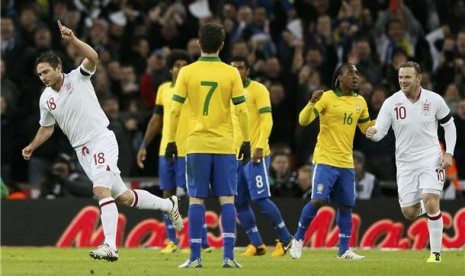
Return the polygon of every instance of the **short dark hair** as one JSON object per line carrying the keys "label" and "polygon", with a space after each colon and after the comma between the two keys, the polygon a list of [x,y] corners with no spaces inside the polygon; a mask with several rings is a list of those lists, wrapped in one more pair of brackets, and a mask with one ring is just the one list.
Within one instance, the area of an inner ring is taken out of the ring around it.
{"label": "short dark hair", "polygon": [[344,74],[344,72],[350,67],[354,65],[350,63],[344,63],[340,65],[339,65],[335,71],[334,72],[332,80],[332,84],[334,85],[334,88],[338,88],[339,87],[339,83],[338,78],[340,75]]}
{"label": "short dark hair", "polygon": [[177,60],[185,60],[189,65],[192,61],[191,55],[186,51],[184,50],[174,49],[176,50],[172,50],[169,55],[168,55],[166,64],[168,69],[172,69]]}
{"label": "short dark hair", "polygon": [[250,68],[247,58],[243,56],[235,56],[230,59],[230,62],[243,62],[246,68],[248,69]]}
{"label": "short dark hair", "polygon": [[49,63],[51,67],[55,69],[58,65],[62,65],[62,62],[60,58],[55,52],[51,51],[48,51],[43,53],[36,59],[35,64],[35,66],[36,68],[39,63]]}
{"label": "short dark hair", "polygon": [[214,53],[219,50],[220,46],[224,42],[225,38],[225,31],[222,25],[215,23],[207,23],[201,27],[199,31],[199,39],[201,46],[202,51],[205,53]]}
{"label": "short dark hair", "polygon": [[399,70],[401,68],[414,68],[417,75],[422,74],[422,71],[420,65],[418,63],[411,61],[407,61],[399,66]]}

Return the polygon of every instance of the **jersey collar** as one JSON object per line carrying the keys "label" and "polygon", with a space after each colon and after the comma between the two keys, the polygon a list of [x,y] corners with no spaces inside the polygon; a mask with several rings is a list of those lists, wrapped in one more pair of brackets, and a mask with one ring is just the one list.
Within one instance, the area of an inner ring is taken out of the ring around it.
{"label": "jersey collar", "polygon": [[203,56],[199,57],[198,61],[205,61],[209,62],[220,61],[222,60],[218,57],[204,57],[206,56],[202,57]]}
{"label": "jersey collar", "polygon": [[[335,94],[339,97],[344,96],[342,93],[342,92],[338,87],[333,90]],[[355,96],[357,95],[353,90],[349,96]]]}
{"label": "jersey collar", "polygon": [[248,77],[243,83],[244,88],[248,87],[250,85],[251,81],[250,77],[249,79]]}

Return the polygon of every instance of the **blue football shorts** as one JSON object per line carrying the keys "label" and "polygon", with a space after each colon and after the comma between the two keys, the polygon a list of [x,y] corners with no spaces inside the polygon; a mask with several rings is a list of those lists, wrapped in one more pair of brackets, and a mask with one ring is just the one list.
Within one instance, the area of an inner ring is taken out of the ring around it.
{"label": "blue football shorts", "polygon": [[186,162],[185,157],[178,157],[177,161],[173,163],[169,162],[164,156],[159,156],[159,172],[160,190],[173,190],[178,187],[186,189]]}
{"label": "blue football shorts", "polygon": [[313,171],[313,176],[312,199],[320,200],[342,206],[353,207],[355,204],[355,171],[351,168],[338,168],[333,166],[322,164],[315,164]]}
{"label": "blue football shorts", "polygon": [[243,166],[242,161],[238,161],[238,171],[237,175],[238,179],[238,185],[237,189],[238,193],[237,197],[237,201],[247,201],[250,199],[255,200],[263,198],[267,198],[271,196],[270,190],[270,186],[269,182],[268,173],[270,162],[270,157],[268,156],[261,159],[261,162],[254,164],[251,160],[244,165]]}
{"label": "blue football shorts", "polygon": [[193,153],[187,155],[187,192],[190,197],[206,198],[211,194],[214,196],[232,196],[237,194],[237,174],[236,176],[237,166],[235,154],[215,154]]}

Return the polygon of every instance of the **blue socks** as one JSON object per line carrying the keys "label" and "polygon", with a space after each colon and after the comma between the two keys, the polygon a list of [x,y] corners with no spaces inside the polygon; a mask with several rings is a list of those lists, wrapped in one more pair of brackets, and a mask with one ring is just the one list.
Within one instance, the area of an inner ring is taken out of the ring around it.
{"label": "blue socks", "polygon": [[191,204],[188,211],[189,233],[190,238],[189,243],[191,252],[190,253],[190,260],[193,261],[199,259],[201,255],[202,235],[205,218],[205,206],[198,204]]}
{"label": "blue socks", "polygon": [[314,206],[311,202],[308,202],[303,209],[299,220],[298,228],[294,237],[297,240],[302,240],[304,239],[305,233],[312,220],[316,215],[320,207],[318,207]]}
{"label": "blue socks", "polygon": [[[222,225],[224,248],[223,250],[224,258],[234,259],[234,255],[233,251],[235,242],[236,219],[235,208],[233,203],[229,203],[221,205],[221,225]],[[190,214],[189,217],[190,220]]]}
{"label": "blue socks", "polygon": [[209,247],[210,246],[208,242],[207,233],[207,227],[204,221],[202,232],[202,248],[204,249]]}
{"label": "blue socks", "polygon": [[255,201],[262,214],[266,216],[268,220],[272,222],[273,227],[277,230],[278,237],[281,242],[287,244],[291,241],[292,237],[287,228],[283,220],[280,212],[276,205],[268,198],[263,198]]}
{"label": "blue socks", "polygon": [[252,244],[256,246],[259,246],[263,244],[263,241],[258,231],[256,223],[256,219],[254,214],[248,202],[236,202],[235,206],[237,211],[237,215],[241,224],[242,228],[244,229]]}
{"label": "blue socks", "polygon": [[176,234],[176,230],[175,230],[173,225],[171,221],[165,213],[163,216],[163,218],[165,225],[167,234],[170,241],[176,244],[178,244],[178,240]]}
{"label": "blue socks", "polygon": [[349,249],[349,244],[351,236],[352,224],[352,211],[350,210],[344,210],[338,209],[337,214],[336,222],[339,228],[339,250],[338,255],[341,256],[345,251]]}

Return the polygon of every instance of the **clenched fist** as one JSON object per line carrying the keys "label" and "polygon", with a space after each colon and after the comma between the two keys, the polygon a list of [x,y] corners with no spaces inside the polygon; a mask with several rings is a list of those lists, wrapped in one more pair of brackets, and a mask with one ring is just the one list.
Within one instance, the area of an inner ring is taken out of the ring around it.
{"label": "clenched fist", "polygon": [[366,133],[366,137],[370,139],[372,139],[377,132],[377,131],[376,127],[372,126],[368,128],[367,127]]}

